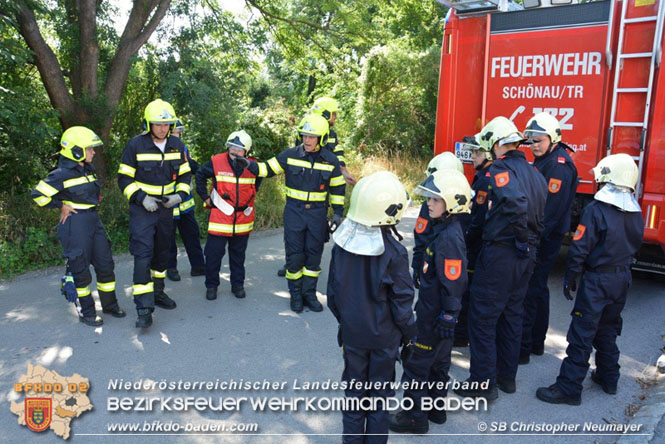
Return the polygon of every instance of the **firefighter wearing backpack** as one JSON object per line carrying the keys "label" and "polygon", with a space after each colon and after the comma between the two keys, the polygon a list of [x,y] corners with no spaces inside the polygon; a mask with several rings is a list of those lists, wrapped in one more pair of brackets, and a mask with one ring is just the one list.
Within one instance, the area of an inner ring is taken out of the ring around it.
{"label": "firefighter wearing backpack", "polygon": [[[413,399],[414,407],[410,410],[404,410],[391,417],[390,430],[400,433],[428,433],[430,421],[439,424],[446,422],[446,411],[442,409],[424,410],[422,402],[425,397],[443,399],[447,394],[446,384],[450,379],[449,374],[455,329],[461,306],[461,298],[467,287],[467,255],[460,216],[470,212],[471,189],[464,175],[454,170],[440,170],[431,174],[414,192],[427,197],[432,234],[425,251],[416,311],[418,335],[410,347],[412,351],[404,361],[402,382],[410,385],[404,391],[404,397]],[[442,387],[432,386],[429,390],[425,384],[429,382],[441,383]]]}
{"label": "firefighter wearing backpack", "polygon": [[514,393],[516,389],[515,381],[520,351],[523,304],[528,282],[535,266],[535,252],[543,226],[542,222],[547,191],[547,185],[542,175],[526,161],[525,154],[517,149],[524,138],[512,122],[504,117],[496,117],[481,130],[479,142],[491,150],[494,161],[489,170],[491,187],[488,199],[491,203],[483,230],[483,246],[477,260],[470,292],[469,317],[470,351],[470,382],[484,383],[489,380],[487,387],[460,387],[454,391],[463,397],[484,397],[490,402],[498,397],[497,387],[506,393]]}
{"label": "firefighter wearing backpack", "polygon": [[131,139],[124,148],[118,173],[118,185],[129,202],[130,251],[134,257],[133,294],[138,316],[136,323],[136,328],[148,328],[152,323],[152,314],[155,305],[165,309],[176,309],[176,304],[164,291],[166,274],[171,238],[173,234],[173,208],[187,198],[190,194],[191,169],[185,156],[184,145],[180,139],[169,135],[177,120],[172,106],[167,102],[157,99],[146,106],[144,114],[143,125],[146,132]]}
{"label": "firefighter wearing backpack", "polygon": [[[226,143],[227,151],[213,156],[211,160],[202,165],[196,175],[196,190],[210,212],[207,241],[205,247],[206,300],[216,300],[217,290],[220,282],[219,275],[222,260],[228,244],[231,290],[236,298],[243,298],[247,295],[244,288],[245,270],[244,264],[249,236],[252,231],[255,217],[255,199],[260,181],[255,174],[246,169],[245,157],[252,147],[252,139],[243,129],[229,134]],[[212,179],[213,186],[209,193],[207,185],[207,179]]]}
{"label": "firefighter wearing backpack", "polygon": [[76,303],[80,321],[87,325],[96,327],[103,324],[102,318],[96,315],[95,304],[90,288],[91,281],[90,264],[94,266],[97,279],[97,288],[103,311],[115,317],[123,317],[127,314],[118,306],[115,291],[114,261],[112,257],[109,239],[97,212],[97,208],[101,202],[100,183],[95,174],[95,170],[91,162],[95,154],[94,148],[102,145],[101,139],[90,129],[80,126],[74,126],[64,131],[60,143],[61,149],[57,168],[38,184],[31,194],[34,201],[41,207],[60,209],[60,222],[57,228],[58,236],[63,248],[63,255],[67,260],[67,274],[63,280],[63,292],[69,301]]}
{"label": "firefighter wearing backpack", "polygon": [[520,359],[519,364],[528,364],[531,353],[541,356],[544,352],[544,345],[549,323],[549,291],[547,283],[550,272],[558,255],[564,236],[570,229],[572,208],[578,183],[577,170],[567,150],[573,151],[563,142],[559,121],[548,113],[539,113],[528,121],[524,134],[534,155],[534,165],[544,177],[548,185],[548,191],[544,216],[544,228],[537,251],[536,265],[525,296]]}
{"label": "firefighter wearing backpack", "polygon": [[[361,179],[354,188],[347,217],[333,235],[334,245],[331,256],[327,288],[328,306],[338,322],[338,345],[343,348],[344,365],[343,380],[365,383],[388,383],[394,380],[396,362],[400,344],[407,344],[416,334],[416,326],[412,308],[414,293],[408,266],[408,255],[406,249],[391,233],[409,204],[408,193],[395,175],[383,170]],[[389,415],[384,409],[371,411],[361,410],[343,410],[343,442],[387,442]],[[386,398],[394,396],[395,392],[390,386],[367,390],[351,386],[344,391],[347,398]]]}
{"label": "firefighter wearing backpack", "polygon": [[321,115],[309,114],[301,123],[298,130],[303,142],[295,147],[287,149],[265,162],[248,161],[248,169],[258,177],[269,177],[285,173],[286,203],[284,210],[284,238],[287,270],[286,275],[291,298],[290,302],[291,310],[298,313],[303,311],[304,304],[317,313],[324,308],[317,299],[316,292],[318,277],[321,271],[320,263],[328,228],[327,219],[327,200],[331,204],[334,214],[330,226],[331,231],[335,230],[342,221],[344,203],[345,181],[342,175],[337,157],[329,151],[320,149],[327,144],[328,132],[328,122]]}
{"label": "firefighter wearing backpack", "polygon": [[567,334],[568,346],[556,382],[550,386],[538,388],[536,396],[544,402],[559,404],[580,405],[583,381],[587,373],[592,349],[596,350],[595,358],[596,370],[591,372],[591,379],[607,394],[616,394],[618,386],[620,353],[615,340],[622,330],[622,312],[632,280],[630,265],[635,254],[641,246],[644,230],[644,221],[640,207],[633,194],[639,177],[637,166],[631,156],[624,153],[606,156],[593,169],[596,182],[600,184],[593,201],[586,206],[582,215],[567,256],[563,293],[568,300],[573,300],[579,278],[580,285],[571,315],[571,323]]}
{"label": "firefighter wearing backpack", "polygon": [[480,133],[471,138],[466,145],[472,152],[472,162],[476,171],[471,186],[473,193],[473,202],[468,224],[466,226],[465,238],[468,264],[467,268],[469,284],[462,298],[462,306],[455,331],[455,340],[453,346],[458,347],[467,347],[469,343],[468,310],[470,293],[469,289],[471,285],[478,256],[482,247],[482,233],[489,204],[487,199],[490,187],[490,181],[489,168],[493,161],[490,149],[479,143]]}
{"label": "firefighter wearing backpack", "polygon": [[[191,193],[186,199],[173,209],[174,221],[173,234],[171,242],[169,258],[166,275],[172,281],[180,281],[181,278],[177,268],[177,257],[178,251],[176,243],[176,229],[178,229],[187,253],[191,268],[190,274],[193,277],[204,275],[205,271],[203,251],[201,246],[200,237],[200,229],[194,213],[195,207],[194,197]],[[185,144],[185,155],[189,164],[193,175],[195,175],[199,167],[198,163],[192,158],[187,146]],[[171,132],[171,136],[180,138],[185,128],[181,120],[178,119],[173,130]]]}

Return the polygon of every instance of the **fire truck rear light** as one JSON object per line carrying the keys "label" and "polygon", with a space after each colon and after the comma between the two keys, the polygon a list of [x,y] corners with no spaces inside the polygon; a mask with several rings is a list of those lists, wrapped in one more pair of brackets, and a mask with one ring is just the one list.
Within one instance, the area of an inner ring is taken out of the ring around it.
{"label": "fire truck rear light", "polygon": [[621,54],[620,53],[619,58],[641,58],[652,57],[653,53],[649,52],[645,52],[643,53],[629,53]]}
{"label": "fire truck rear light", "polygon": [[658,17],[656,16],[649,16],[647,17],[629,18],[624,20],[624,23],[636,23],[641,22],[656,21]]}
{"label": "fire truck rear light", "polygon": [[648,205],[647,210],[645,228],[649,228],[653,229],[656,227],[658,208],[656,205]]}

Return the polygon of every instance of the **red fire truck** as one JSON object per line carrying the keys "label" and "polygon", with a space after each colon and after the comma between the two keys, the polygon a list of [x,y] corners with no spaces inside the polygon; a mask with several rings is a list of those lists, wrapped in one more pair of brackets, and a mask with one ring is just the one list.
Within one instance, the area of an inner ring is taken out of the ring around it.
{"label": "red fire truck", "polygon": [[[539,112],[548,112],[558,118],[562,127],[564,141],[576,150],[573,156],[580,176],[576,213],[590,200],[597,189],[591,169],[602,157],[612,153],[626,153],[632,155],[639,167],[640,178],[636,192],[645,218],[644,243],[633,268],[665,274],[665,69],[659,69],[662,53],[665,0],[625,0],[596,1],[577,4],[576,0],[523,0],[525,7],[502,0],[438,1],[451,8],[446,21],[443,38],[435,137],[435,152],[452,151],[466,163],[465,170],[469,179],[474,175],[470,154],[461,142],[465,136],[473,136],[492,118],[502,115],[511,119],[522,130],[530,117]],[[554,3],[576,3],[563,6],[544,7],[540,2]]]}

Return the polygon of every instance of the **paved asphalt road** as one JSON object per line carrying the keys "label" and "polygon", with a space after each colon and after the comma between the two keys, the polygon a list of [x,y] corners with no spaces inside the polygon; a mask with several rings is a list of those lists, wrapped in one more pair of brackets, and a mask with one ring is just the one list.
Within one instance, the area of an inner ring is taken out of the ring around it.
{"label": "paved asphalt road", "polygon": [[[175,311],[156,310],[153,326],[146,332],[137,331],[130,290],[132,261],[128,254],[115,258],[120,303],[130,314],[122,320],[106,316],[104,326],[95,330],[78,322],[73,308],[58,294],[62,267],[33,273],[0,284],[0,442],[61,442],[52,431],[37,434],[17,425],[17,417],[9,411],[9,401],[17,399],[12,386],[31,364],[40,364],[66,377],[77,372],[91,381],[90,399],[95,409],[73,420],[71,442],[299,442],[339,442],[341,430],[341,412],[306,412],[301,405],[297,411],[254,411],[248,403],[239,411],[135,412],[107,412],[107,402],[110,397],[230,397],[342,397],[343,391],[302,391],[293,387],[308,381],[339,381],[344,363],[336,341],[337,324],[330,312],[293,314],[289,309],[286,282],[275,274],[284,261],[281,231],[251,235],[247,259],[247,299],[237,300],[230,292],[227,260],[222,268],[223,280],[218,301],[205,301],[203,277],[191,278],[183,249],[180,255],[181,283],[167,282],[167,291],[179,304]],[[631,419],[625,414],[631,404],[639,404],[644,392],[637,379],[643,377],[647,366],[655,364],[664,332],[665,294],[662,284],[645,278],[635,279],[624,314],[623,335],[619,338],[622,372],[618,396],[607,396],[587,378],[581,407],[552,406],[535,399],[536,387],[553,383],[566,347],[565,337],[573,305],[561,296],[564,251],[552,276],[552,316],[545,356],[533,357],[530,365],[519,368],[517,394],[503,395],[484,412],[449,412],[447,424],[430,426],[430,436],[422,437],[391,435],[390,442],[548,442],[555,439],[548,435],[490,436],[478,430],[494,422],[537,424],[569,424],[581,430],[586,422],[602,426],[608,422],[625,423]],[[261,437],[197,435],[181,436],[107,435],[107,424],[147,422],[227,425],[257,423]],[[267,391],[169,391],[109,390],[109,380],[131,381],[258,381],[287,382],[285,390]],[[468,349],[454,349],[452,377],[463,381],[468,375]],[[557,442],[614,442],[617,436],[583,435],[558,437]],[[400,228],[406,234],[404,242],[411,249],[416,210],[411,208]],[[324,303],[330,245],[326,246],[318,297]],[[448,437],[431,434],[457,434]]]}

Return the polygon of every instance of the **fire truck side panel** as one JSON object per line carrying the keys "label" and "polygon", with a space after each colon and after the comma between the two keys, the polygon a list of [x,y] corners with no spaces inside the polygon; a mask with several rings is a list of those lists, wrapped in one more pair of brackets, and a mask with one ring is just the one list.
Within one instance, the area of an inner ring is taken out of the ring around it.
{"label": "fire truck side panel", "polygon": [[[487,26],[486,16],[467,18],[462,18],[452,15],[445,28],[442,46],[435,140],[435,153],[446,151],[454,151],[455,141],[461,141],[465,135],[475,135],[482,127],[481,116],[483,92],[484,54]],[[473,178],[473,168],[468,164],[464,166],[468,177]]]}

